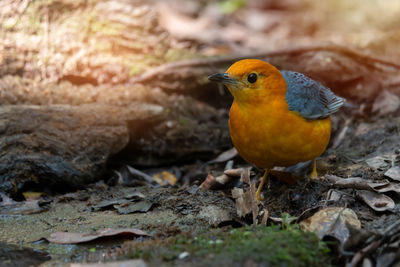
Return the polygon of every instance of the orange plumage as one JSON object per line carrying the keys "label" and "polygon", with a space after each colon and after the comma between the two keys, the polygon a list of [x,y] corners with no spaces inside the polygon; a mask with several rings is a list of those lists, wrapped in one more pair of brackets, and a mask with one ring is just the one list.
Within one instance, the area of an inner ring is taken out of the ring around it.
{"label": "orange plumage", "polygon": [[[331,123],[329,115],[334,112],[343,104],[344,100],[336,96],[327,88],[303,75],[292,72],[281,72],[271,65],[260,60],[248,59],[236,62],[223,74],[216,74],[209,76],[210,80],[221,82],[226,85],[234,98],[230,113],[229,125],[232,141],[241,156],[247,161],[267,170],[263,180],[259,188],[257,197],[266,178],[269,169],[275,166],[288,166],[314,159],[323,153],[329,141],[331,132]],[[312,176],[316,176],[315,166]]]}

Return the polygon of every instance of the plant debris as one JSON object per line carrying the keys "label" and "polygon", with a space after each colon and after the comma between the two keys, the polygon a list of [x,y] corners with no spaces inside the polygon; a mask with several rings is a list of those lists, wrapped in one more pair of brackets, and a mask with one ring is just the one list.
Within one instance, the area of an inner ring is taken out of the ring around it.
{"label": "plant debris", "polygon": [[358,219],[356,213],[352,210],[347,208],[339,207],[331,207],[319,211],[312,216],[305,220],[300,223],[301,228],[306,231],[311,231],[316,232],[321,239],[327,236],[331,236],[339,240],[343,245],[350,236],[350,232],[349,227],[355,228],[357,229],[361,228],[361,223]]}
{"label": "plant debris", "polygon": [[129,228],[123,229],[118,229],[104,228],[92,233],[83,233],[61,232],[56,232],[51,234],[46,240],[52,243],[63,244],[73,244],[84,243],[88,242],[104,237],[116,237],[121,236],[130,237],[135,236],[133,237],[140,236],[150,236],[145,232],[138,229]]}
{"label": "plant debris", "polygon": [[390,211],[394,209],[395,205],[394,201],[389,197],[385,195],[376,193],[370,191],[364,190],[360,190],[358,191],[357,192],[357,196],[362,200],[370,207],[376,211],[385,211],[389,210]]}

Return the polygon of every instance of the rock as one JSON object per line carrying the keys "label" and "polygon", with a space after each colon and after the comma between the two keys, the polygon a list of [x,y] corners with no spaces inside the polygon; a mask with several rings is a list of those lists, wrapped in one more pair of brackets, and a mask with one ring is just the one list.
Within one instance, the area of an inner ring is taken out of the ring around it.
{"label": "rock", "polygon": [[216,205],[207,205],[209,206],[202,207],[198,215],[198,217],[205,220],[212,226],[217,226],[221,223],[223,222],[230,221],[233,219],[228,209],[224,209]]}
{"label": "rock", "polygon": [[137,103],[133,103],[129,106],[124,108],[106,105],[90,104],[77,106],[63,105],[36,106],[32,105],[5,105],[0,107],[0,190],[15,196],[26,186],[38,185],[41,189],[45,186],[54,187],[62,187],[62,189],[77,188],[83,185],[101,178],[108,158],[123,149],[129,143],[128,119],[132,122],[149,121],[159,118],[164,110],[161,106]]}

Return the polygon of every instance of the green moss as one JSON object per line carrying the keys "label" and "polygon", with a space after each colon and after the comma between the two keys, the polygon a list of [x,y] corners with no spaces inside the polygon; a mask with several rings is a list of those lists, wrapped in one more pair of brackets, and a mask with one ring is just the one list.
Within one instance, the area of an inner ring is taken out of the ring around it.
{"label": "green moss", "polygon": [[132,258],[144,258],[151,263],[162,260],[173,265],[180,261],[178,258],[182,252],[188,252],[190,256],[184,260],[189,262],[195,266],[204,266],[210,264],[216,266],[221,266],[241,265],[247,261],[275,266],[325,266],[330,264],[329,250],[326,244],[319,239],[314,233],[301,231],[297,225],[293,226],[287,226],[284,231],[279,226],[264,227],[266,226],[250,227],[246,227],[232,230],[228,232],[210,232],[197,235],[185,234],[174,237],[155,245],[139,244],[138,248],[133,250]]}

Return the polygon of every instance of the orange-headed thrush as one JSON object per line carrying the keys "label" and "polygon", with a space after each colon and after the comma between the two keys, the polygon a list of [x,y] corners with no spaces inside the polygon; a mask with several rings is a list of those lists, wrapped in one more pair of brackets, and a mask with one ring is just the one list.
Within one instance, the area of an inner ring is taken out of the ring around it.
{"label": "orange-headed thrush", "polygon": [[234,97],[230,112],[229,124],[231,139],[239,154],[247,161],[266,170],[255,196],[260,200],[260,192],[267,178],[269,170],[275,166],[290,166],[304,161],[313,160],[313,170],[310,178],[317,178],[316,163],[315,159],[325,151],[331,135],[331,121],[329,116],[340,108],[344,103],[344,99],[335,95],[331,90],[301,73],[290,71],[280,71],[269,63],[255,59],[245,59],[235,63],[224,73],[219,73],[208,76],[211,81],[223,83]]}

